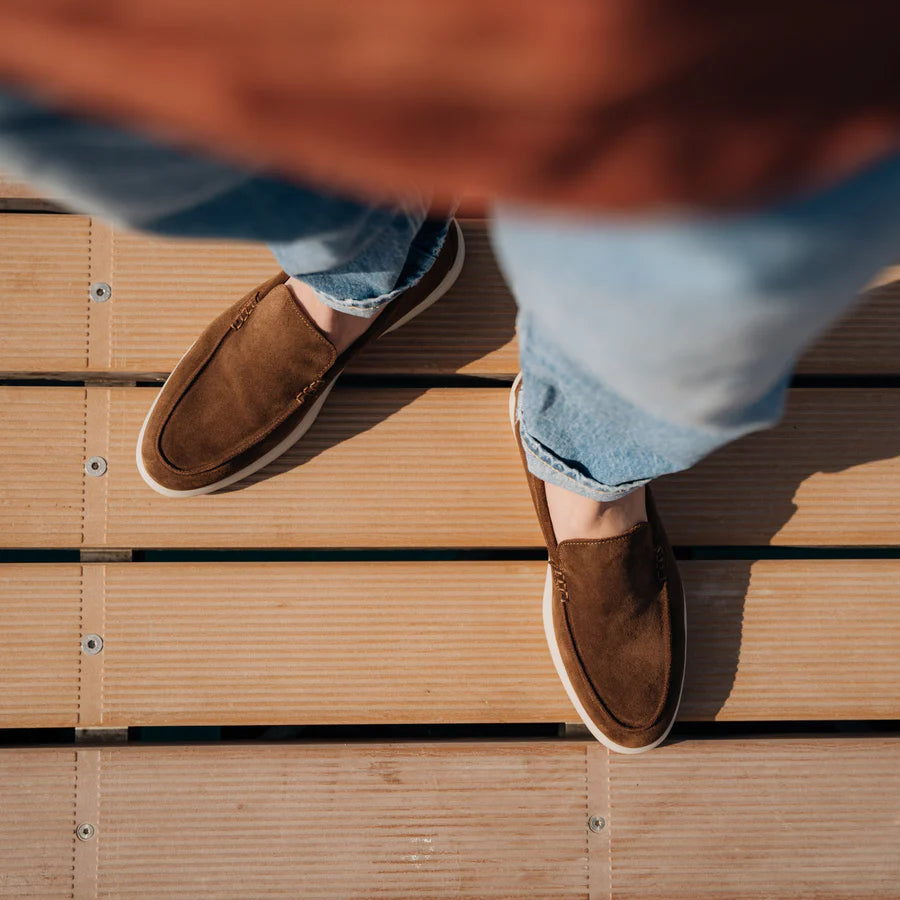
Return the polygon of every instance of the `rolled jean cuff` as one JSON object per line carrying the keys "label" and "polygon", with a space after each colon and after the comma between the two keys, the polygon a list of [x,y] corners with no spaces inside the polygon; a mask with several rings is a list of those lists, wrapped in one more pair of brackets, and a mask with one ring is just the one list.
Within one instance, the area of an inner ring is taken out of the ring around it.
{"label": "rolled jean cuff", "polygon": [[396,290],[374,297],[357,300],[349,298],[339,298],[331,296],[318,290],[313,289],[317,297],[324,305],[341,312],[363,318],[372,318],[392,299],[400,292]]}
{"label": "rolled jean cuff", "polygon": [[651,477],[617,485],[607,485],[597,481],[572,468],[552,454],[546,447],[529,435],[520,420],[519,425],[521,439],[524,447],[527,466],[530,473],[541,480],[561,487],[597,502],[611,502],[626,496],[649,482]]}
{"label": "rolled jean cuff", "polygon": [[[390,291],[360,297],[334,293],[334,288],[345,284],[339,272],[327,272],[297,276],[311,287],[323,304],[341,312],[364,318],[372,318],[386,305],[400,294],[411,288],[431,269],[445,242],[452,218],[442,219],[426,219],[415,234],[395,284]],[[369,248],[366,252],[371,253],[374,248]]]}

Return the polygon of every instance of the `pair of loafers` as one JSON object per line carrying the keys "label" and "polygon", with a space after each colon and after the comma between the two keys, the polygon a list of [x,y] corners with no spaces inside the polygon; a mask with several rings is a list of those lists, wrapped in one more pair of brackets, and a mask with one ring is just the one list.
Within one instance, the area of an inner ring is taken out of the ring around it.
{"label": "pair of loafers", "polygon": [[[362,336],[340,354],[295,301],[283,271],[242,298],[214,320],[183,356],[159,393],[141,428],[136,456],[139,472],[151,489],[170,497],[190,497],[219,490],[253,474],[287,451],[311,427],[346,364],[376,338],[401,326],[436,302],[451,287],[463,267],[464,247],[461,230],[455,222],[432,268],[419,281],[385,307]],[[542,482],[527,471],[526,476],[548,549],[549,561],[544,600],[544,626],[554,665],[577,712],[594,736],[612,750],[629,754],[649,750],[663,741],[675,720],[684,678],[685,609],[678,568],[648,489],[648,520],[621,536],[601,541],[555,540]],[[512,422],[519,438],[516,400],[521,382],[518,378],[511,394]],[[518,439],[523,463],[526,452]]]}

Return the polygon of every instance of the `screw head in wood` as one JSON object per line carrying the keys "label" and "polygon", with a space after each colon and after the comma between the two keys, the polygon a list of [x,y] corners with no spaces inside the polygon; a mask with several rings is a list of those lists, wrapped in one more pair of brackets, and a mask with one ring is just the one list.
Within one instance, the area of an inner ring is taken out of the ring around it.
{"label": "screw head in wood", "polygon": [[111,298],[111,288],[109,284],[104,282],[95,282],[90,287],[90,297],[93,302],[104,302]]}
{"label": "screw head in wood", "polygon": [[91,456],[85,463],[85,472],[89,475],[96,477],[104,475],[107,470],[107,462],[102,456]]}
{"label": "screw head in wood", "polygon": [[83,841],[87,841],[93,838],[95,831],[94,826],[89,823],[80,823],[76,829],[76,835],[79,840]]}
{"label": "screw head in wood", "polygon": [[604,829],[606,825],[605,818],[596,815],[590,817],[588,824],[591,831],[598,833]]}
{"label": "screw head in wood", "polygon": [[81,641],[81,646],[84,653],[90,655],[96,655],[103,649],[103,640],[100,635],[91,633],[84,636]]}

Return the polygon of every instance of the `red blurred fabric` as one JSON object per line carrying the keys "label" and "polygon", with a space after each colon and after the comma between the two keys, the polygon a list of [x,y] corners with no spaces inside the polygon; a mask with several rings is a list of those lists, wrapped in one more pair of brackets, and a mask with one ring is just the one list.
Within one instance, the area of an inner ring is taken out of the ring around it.
{"label": "red blurred fabric", "polygon": [[836,179],[900,145],[900,4],[895,0],[412,0],[31,0],[27,3],[0,0],[0,79],[40,92],[64,107],[138,125],[171,138],[379,199],[427,187],[445,199],[462,191],[477,197],[499,196],[576,209],[642,210],[676,205],[741,206]]}

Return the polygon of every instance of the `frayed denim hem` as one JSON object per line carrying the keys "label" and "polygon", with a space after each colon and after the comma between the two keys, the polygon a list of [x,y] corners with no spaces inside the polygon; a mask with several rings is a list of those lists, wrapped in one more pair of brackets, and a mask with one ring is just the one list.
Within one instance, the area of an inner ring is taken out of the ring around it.
{"label": "frayed denim hem", "polygon": [[319,300],[328,307],[347,314],[363,318],[372,318],[401,291],[396,290],[378,297],[368,298],[362,300],[340,299],[322,293],[313,289]]}
{"label": "frayed denim hem", "polygon": [[398,296],[413,287],[431,269],[444,246],[452,219],[446,220],[427,220],[416,235],[395,287],[390,291],[374,297],[360,298],[336,297],[309,284],[323,304],[338,311],[364,318],[372,318],[386,305]]}
{"label": "frayed denim hem", "polygon": [[553,456],[526,432],[523,425],[519,422],[520,434],[525,451],[527,466],[530,473],[541,480],[561,487],[597,502],[612,502],[628,495],[653,480],[648,478],[613,486],[598,482],[576,471]]}

